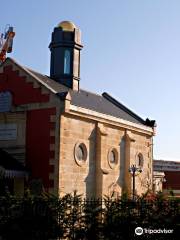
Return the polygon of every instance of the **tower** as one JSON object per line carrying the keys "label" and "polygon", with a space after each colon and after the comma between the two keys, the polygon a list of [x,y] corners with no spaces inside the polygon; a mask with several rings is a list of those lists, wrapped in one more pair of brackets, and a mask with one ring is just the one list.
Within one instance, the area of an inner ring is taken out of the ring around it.
{"label": "tower", "polygon": [[64,21],[57,25],[59,26],[54,28],[54,30],[52,34],[52,38],[51,42],[49,46],[51,53],[50,76],[53,79],[60,83],[65,85],[70,88],[74,90],[79,90],[80,70],[80,51],[83,47],[81,44],[81,35],[80,31],[75,25],[75,24],[69,21]]}

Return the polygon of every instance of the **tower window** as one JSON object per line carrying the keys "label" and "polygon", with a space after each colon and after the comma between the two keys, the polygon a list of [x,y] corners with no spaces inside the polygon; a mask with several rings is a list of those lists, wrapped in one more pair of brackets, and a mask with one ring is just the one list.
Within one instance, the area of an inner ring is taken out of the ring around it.
{"label": "tower window", "polygon": [[70,50],[65,50],[64,55],[64,74],[70,74],[70,60],[71,56],[70,58],[71,53]]}

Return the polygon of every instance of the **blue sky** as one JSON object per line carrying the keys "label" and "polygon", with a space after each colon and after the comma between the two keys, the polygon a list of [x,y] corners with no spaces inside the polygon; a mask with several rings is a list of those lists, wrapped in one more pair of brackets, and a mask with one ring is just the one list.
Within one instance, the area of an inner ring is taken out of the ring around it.
{"label": "blue sky", "polygon": [[109,93],[138,114],[144,118],[148,117],[157,121],[157,135],[154,140],[154,158],[159,159],[180,160],[180,148],[179,144],[180,124],[180,111],[179,107],[180,99],[180,13],[180,0],[175,0],[171,1],[167,0],[78,0],[33,0],[29,1],[19,0],[7,1],[1,1],[0,28],[1,33],[4,29],[5,25],[9,23],[15,27],[16,35],[14,41],[14,52],[8,56],[15,59],[21,64],[48,75],[49,74],[50,54],[48,47],[53,29],[60,21],[67,20],[73,21],[82,31],[82,40],[84,47],[82,51],[81,66],[81,88],[87,89],[94,92],[101,93],[105,91]]}

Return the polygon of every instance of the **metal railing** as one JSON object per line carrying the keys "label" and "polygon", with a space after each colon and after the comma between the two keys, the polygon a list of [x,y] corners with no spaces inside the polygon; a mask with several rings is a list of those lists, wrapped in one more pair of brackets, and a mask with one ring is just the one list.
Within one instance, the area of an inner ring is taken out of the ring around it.
{"label": "metal railing", "polygon": [[[176,199],[170,200],[165,200],[147,201],[141,199],[137,201],[118,199],[114,200],[110,199],[82,199],[79,197],[74,197],[69,195],[63,198],[47,197],[30,197],[26,198],[4,197],[0,197],[0,235],[1,239],[38,240],[45,239],[59,239],[98,240],[102,239],[106,240],[123,239],[134,239],[135,235],[134,231],[137,226],[152,228],[173,228],[176,234],[180,226],[180,201]],[[150,235],[148,236],[144,235],[144,239],[152,239]]]}

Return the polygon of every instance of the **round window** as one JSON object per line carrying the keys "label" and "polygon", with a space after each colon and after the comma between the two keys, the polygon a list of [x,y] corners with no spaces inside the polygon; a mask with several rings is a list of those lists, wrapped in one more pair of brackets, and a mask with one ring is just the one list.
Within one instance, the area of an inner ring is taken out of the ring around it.
{"label": "round window", "polygon": [[83,143],[77,143],[75,146],[75,152],[74,150],[75,155],[75,159],[77,164],[80,165],[84,164],[86,162],[87,158],[87,149],[85,144]]}
{"label": "round window", "polygon": [[117,166],[118,160],[118,153],[116,149],[115,148],[111,148],[109,151],[108,156],[108,161],[109,165],[112,169],[115,168],[116,164]]}
{"label": "round window", "polygon": [[79,161],[83,160],[84,158],[84,150],[82,144],[78,146],[77,145],[76,152],[76,156]]}

